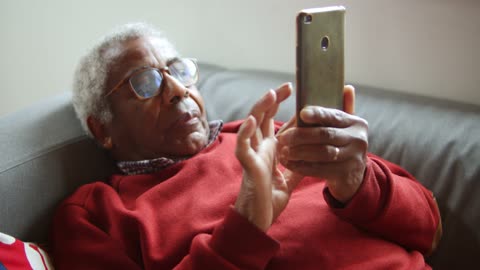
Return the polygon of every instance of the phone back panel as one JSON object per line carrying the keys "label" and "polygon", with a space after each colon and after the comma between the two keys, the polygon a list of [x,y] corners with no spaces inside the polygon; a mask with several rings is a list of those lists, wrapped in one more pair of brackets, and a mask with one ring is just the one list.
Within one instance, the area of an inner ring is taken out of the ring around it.
{"label": "phone back panel", "polygon": [[297,17],[297,65],[296,76],[297,98],[297,118],[299,126],[306,126],[298,117],[300,111],[304,106],[311,105],[316,105],[333,108],[343,109],[344,65],[344,41],[345,7],[330,7],[326,8],[308,9],[300,11]]}

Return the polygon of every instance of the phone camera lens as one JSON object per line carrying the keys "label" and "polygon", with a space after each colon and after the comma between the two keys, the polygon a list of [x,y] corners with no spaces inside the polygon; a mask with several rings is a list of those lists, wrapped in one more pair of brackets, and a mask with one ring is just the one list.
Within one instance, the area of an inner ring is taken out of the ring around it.
{"label": "phone camera lens", "polygon": [[328,49],[329,45],[329,40],[328,36],[324,36],[321,40],[321,46],[322,50],[326,51]]}
{"label": "phone camera lens", "polygon": [[305,15],[304,18],[304,23],[306,24],[310,24],[312,21],[312,16],[310,15]]}

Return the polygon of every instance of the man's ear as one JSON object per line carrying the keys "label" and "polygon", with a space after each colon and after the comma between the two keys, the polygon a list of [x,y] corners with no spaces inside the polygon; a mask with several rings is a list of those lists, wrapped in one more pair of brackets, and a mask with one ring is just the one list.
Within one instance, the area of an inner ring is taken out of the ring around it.
{"label": "man's ear", "polygon": [[112,139],[105,124],[104,124],[99,120],[92,116],[88,116],[87,119],[87,124],[90,131],[93,135],[98,143],[104,148],[108,150],[111,150],[113,146]]}

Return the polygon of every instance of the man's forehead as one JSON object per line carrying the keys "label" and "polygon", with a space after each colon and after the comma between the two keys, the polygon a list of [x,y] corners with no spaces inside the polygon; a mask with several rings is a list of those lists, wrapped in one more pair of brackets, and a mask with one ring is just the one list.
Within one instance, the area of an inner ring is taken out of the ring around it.
{"label": "man's forehead", "polygon": [[177,57],[177,53],[173,49],[173,48],[161,40],[157,38],[138,38],[138,39],[126,41],[119,48],[118,55],[115,61],[118,64],[127,64],[131,63],[133,64],[138,61],[154,60],[160,64],[165,64],[171,59]]}
{"label": "man's forehead", "polygon": [[142,37],[120,43],[116,46],[110,48],[113,60],[110,65],[108,75],[109,79],[107,84],[113,84],[127,76],[133,71],[143,66],[162,67],[166,65],[170,60],[176,58],[178,54],[172,46],[158,38]]}
{"label": "man's forehead", "polygon": [[172,58],[178,57],[178,54],[170,43],[163,39],[152,37],[150,38],[149,39],[149,44],[156,50],[167,60],[171,59]]}

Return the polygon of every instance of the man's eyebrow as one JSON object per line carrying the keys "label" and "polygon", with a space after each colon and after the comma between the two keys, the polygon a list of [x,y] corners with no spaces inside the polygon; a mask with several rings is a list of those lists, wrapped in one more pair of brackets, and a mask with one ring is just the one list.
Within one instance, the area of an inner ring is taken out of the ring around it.
{"label": "man's eyebrow", "polygon": [[[127,72],[123,79],[127,78],[136,72],[143,69],[152,68],[151,66],[141,66]],[[180,60],[181,58],[176,56],[176,57],[169,58],[166,62],[166,66],[168,66],[173,63]]]}
{"label": "man's eyebrow", "polygon": [[122,80],[124,80],[129,77],[136,72],[138,72],[140,70],[150,68],[149,66],[142,66],[138,67],[134,69],[127,72],[125,76],[124,75]]}
{"label": "man's eyebrow", "polygon": [[180,57],[176,56],[175,57],[169,58],[166,62],[166,66],[168,66],[173,63],[180,60]]}

